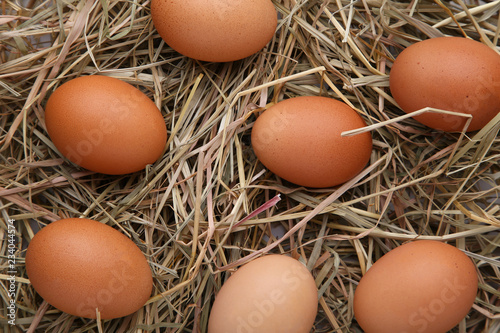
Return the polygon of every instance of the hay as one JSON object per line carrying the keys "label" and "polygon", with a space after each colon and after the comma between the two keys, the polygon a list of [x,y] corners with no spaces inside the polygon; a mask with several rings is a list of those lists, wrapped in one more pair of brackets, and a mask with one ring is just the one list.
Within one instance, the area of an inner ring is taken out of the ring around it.
{"label": "hay", "polygon": [[[0,317],[3,332],[138,332],[205,332],[213,297],[234,268],[264,253],[287,253],[305,262],[315,277],[319,292],[319,309],[314,332],[361,332],[352,312],[353,292],[363,273],[385,252],[416,237],[446,241],[465,251],[476,263],[480,280],[479,291],[472,311],[453,332],[498,332],[500,328],[499,302],[500,190],[499,116],[478,133],[453,134],[430,130],[403,114],[388,93],[388,72],[397,52],[417,41],[441,35],[468,36],[498,49],[500,1],[481,2],[476,0],[399,2],[390,0],[273,1],[281,17],[276,35],[262,52],[234,63],[201,63],[179,55],[162,42],[151,23],[149,1],[30,1],[25,7],[14,1],[2,1],[0,21],[0,201],[1,239],[7,240],[7,220],[15,220],[18,251],[16,255],[16,327],[8,325],[5,306]],[[132,316],[100,322],[69,316],[47,305],[33,290],[24,271],[24,250],[38,228],[63,217],[85,217],[101,221],[125,232],[146,254],[154,275],[154,292],[148,304]],[[119,78],[143,90],[162,111],[169,131],[168,149],[159,161],[142,172],[124,176],[108,176],[85,171],[66,161],[55,149],[44,128],[44,102],[55,88],[73,77],[98,73]],[[304,189],[279,179],[259,165],[250,146],[250,129],[259,113],[274,102],[297,95],[322,95],[340,99],[356,108],[369,125],[375,142],[370,164],[361,175],[338,188],[318,190]],[[7,305],[8,273],[0,274],[2,303]],[[7,241],[1,242],[2,272],[7,272]]]}

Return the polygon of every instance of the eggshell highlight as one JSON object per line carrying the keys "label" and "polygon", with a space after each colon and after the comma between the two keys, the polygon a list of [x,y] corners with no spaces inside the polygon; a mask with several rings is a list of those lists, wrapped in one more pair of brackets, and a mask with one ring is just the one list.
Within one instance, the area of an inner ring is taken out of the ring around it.
{"label": "eggshell highlight", "polygon": [[471,260],[461,251],[455,247],[438,241],[418,240],[400,246],[390,251],[375,262],[362,278],[355,291],[354,300],[354,312],[356,320],[366,333],[404,332],[409,333],[445,333],[457,325],[467,314],[470,310],[476,297],[478,282],[475,266]]}
{"label": "eggshell highlight", "polygon": [[267,255],[252,261],[238,269],[224,284],[216,296],[209,318],[208,333],[258,332],[263,333],[309,333],[314,323],[317,312],[318,303],[317,288],[313,277],[304,265],[292,258],[284,255]]}
{"label": "eggshell highlight", "polygon": [[251,136],[252,146],[257,158],[271,171],[280,177],[295,184],[309,187],[322,188],[339,185],[349,180],[362,171],[369,161],[372,149],[372,138],[369,132],[351,136],[342,137],[341,133],[345,131],[365,127],[366,123],[353,109],[343,102],[331,98],[312,96],[302,96],[284,100],[272,106],[261,114],[257,119],[253,127]]}
{"label": "eggshell highlight", "polygon": [[190,0],[153,0],[151,4],[151,14],[155,28],[166,43],[176,51],[191,58],[204,61],[219,62],[227,62],[245,58],[259,51],[270,41],[274,34],[277,26],[277,11],[270,0],[256,0],[252,1],[238,0],[216,0],[212,1]]}
{"label": "eggshell highlight", "polygon": [[67,158],[78,165],[92,171],[114,175],[131,173],[144,169],[146,165],[154,163],[161,155],[165,147],[167,136],[167,129],[161,112],[147,96],[135,87],[119,79],[98,75],[92,75],[75,78],[63,84],[52,93],[47,102],[45,109],[45,119],[47,131],[56,148]]}
{"label": "eggshell highlight", "polygon": [[[397,57],[390,71],[390,90],[395,100],[406,113],[416,111],[425,107],[429,107],[472,115],[473,117],[467,131],[473,131],[481,129],[500,112],[500,55],[495,51],[484,44],[470,39],[459,37],[439,37],[426,40],[413,44],[401,52]],[[450,132],[463,130],[467,118],[458,116],[427,112],[413,118],[421,123],[432,128]]]}
{"label": "eggshell highlight", "polygon": [[71,218],[55,221],[38,231],[30,242],[27,249],[25,261],[27,273],[31,283],[38,294],[51,305],[66,313],[77,316],[96,319],[96,308],[100,311],[102,319],[111,319],[125,316],[135,312],[145,304],[152,291],[152,274],[146,259],[140,249],[127,237],[110,226],[88,219]]}

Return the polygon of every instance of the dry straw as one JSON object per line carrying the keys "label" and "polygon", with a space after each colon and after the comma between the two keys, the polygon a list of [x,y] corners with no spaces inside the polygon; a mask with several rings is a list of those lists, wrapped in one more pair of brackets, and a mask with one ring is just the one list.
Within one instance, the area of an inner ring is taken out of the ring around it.
{"label": "dry straw", "polygon": [[[468,316],[452,332],[500,332],[499,298],[500,152],[498,116],[481,131],[469,134],[453,134],[430,130],[402,113],[390,95],[387,75],[398,51],[422,39],[444,35],[468,36],[498,50],[500,1],[458,0],[454,1],[330,0],[272,0],[281,18],[275,35],[266,48],[251,57],[231,63],[203,63],[181,56],[162,42],[150,19],[150,1],[11,1],[1,1],[0,32],[0,181],[1,297],[0,332],[205,332],[214,295],[236,267],[265,253],[285,253],[303,261],[315,276],[319,294],[319,309],[314,332],[362,332],[352,315],[353,292],[363,273],[385,252],[415,238],[442,240],[463,249],[475,262],[480,280],[476,301]],[[86,217],[106,223],[122,231],[138,245],[147,257],[154,275],[154,292],[147,305],[131,316],[108,321],[88,320],[64,314],[43,302],[30,285],[25,272],[23,258],[25,248],[37,230],[52,221],[67,217]],[[83,170],[65,160],[52,145],[44,126],[44,106],[48,96],[62,83],[80,75],[99,74],[120,78],[143,90],[161,110],[169,131],[168,148],[159,161],[142,172],[124,176],[108,176]],[[375,143],[370,164],[359,176],[340,187],[318,190],[301,188],[277,178],[256,160],[249,141],[251,126],[260,112],[282,99],[302,95],[321,95],[339,99],[354,107],[367,122]],[[7,324],[7,220],[15,220],[18,249],[16,255],[16,327]]]}

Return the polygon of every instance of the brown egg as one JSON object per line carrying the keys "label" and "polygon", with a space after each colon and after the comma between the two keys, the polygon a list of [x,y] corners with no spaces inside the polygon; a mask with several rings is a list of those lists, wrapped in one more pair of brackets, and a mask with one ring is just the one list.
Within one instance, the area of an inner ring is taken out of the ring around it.
{"label": "brown egg", "polygon": [[56,221],[51,223],[37,232],[30,242],[26,254],[25,263],[28,277],[36,292],[50,304],[63,312],[82,317],[96,319],[96,308],[100,311],[102,319],[108,319],[122,317],[135,312],[143,306],[150,296],[152,289],[152,274],[146,259],[140,249],[127,237],[110,226],[88,219],[70,218]]}
{"label": "brown egg", "polygon": [[[472,121],[467,130],[472,131],[480,129],[486,125],[490,120],[500,112],[500,55],[495,51],[482,43],[469,39],[458,37],[442,37],[425,40],[414,44],[403,51],[396,59],[390,71],[390,90],[397,103],[407,113],[427,107],[473,115]],[[468,118],[428,112],[414,117],[418,121],[432,128],[447,131],[462,131]]]}
{"label": "brown egg", "polygon": [[252,129],[252,145],[258,159],[271,171],[282,178],[298,185],[319,188],[323,188],[341,184],[357,175],[368,163],[372,149],[372,141],[371,134],[367,132],[358,135],[341,137],[341,132],[364,127],[366,123],[353,109],[344,103],[327,97],[303,96],[284,100],[272,106],[259,116]]}
{"label": "brown egg", "polygon": [[238,269],[223,285],[217,295],[210,314],[208,326],[208,333],[234,333],[238,332],[273,333],[309,333],[314,323],[317,312],[318,302],[317,289],[314,278],[305,266],[293,258],[283,255],[267,255],[252,261]]}
{"label": "brown egg", "polygon": [[455,326],[467,315],[473,304],[477,292],[478,282],[475,266],[471,260],[461,251],[455,247],[438,241],[419,240],[407,243],[394,249],[383,256],[375,262],[362,278],[355,291],[354,300],[354,310],[355,318],[365,333],[381,333],[394,332],[417,333],[446,333]]}
{"label": "brown egg", "polygon": [[167,132],[164,120],[161,113],[153,102],[142,92],[126,82],[114,78],[97,75],[76,78],[65,83],[56,89],[48,99],[45,109],[45,120],[48,133],[55,146],[63,155],[76,164],[89,170],[106,174],[126,174],[144,169],[146,165],[154,163],[161,155],[166,144]]}
{"label": "brown egg", "polygon": [[277,26],[277,11],[270,0],[256,0],[252,1],[238,0],[219,0],[207,1],[185,0],[153,0],[151,4],[151,12],[154,26],[164,41],[177,52],[194,59],[215,62],[225,62],[237,60],[247,57],[259,51],[270,41],[274,34]]}

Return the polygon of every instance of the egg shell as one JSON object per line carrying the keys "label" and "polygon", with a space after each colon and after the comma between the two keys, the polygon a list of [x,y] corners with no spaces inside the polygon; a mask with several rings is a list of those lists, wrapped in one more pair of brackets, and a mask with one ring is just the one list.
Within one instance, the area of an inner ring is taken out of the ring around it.
{"label": "egg shell", "polygon": [[216,296],[209,318],[208,333],[258,332],[263,333],[309,333],[313,326],[317,311],[318,303],[317,288],[313,277],[306,267],[298,261],[288,256],[274,254],[255,259],[239,268],[224,284]]}
{"label": "egg shell", "polygon": [[362,278],[355,291],[354,300],[354,310],[355,318],[365,333],[385,333],[389,332],[408,333],[446,333],[455,326],[467,315],[473,304],[477,292],[478,282],[475,266],[471,260],[461,251],[455,247],[438,241],[418,240],[400,246],[390,251],[375,262]]}
{"label": "egg shell", "polygon": [[270,0],[215,0],[211,1],[191,0],[153,0],[151,4],[151,14],[155,28],[164,41],[177,52],[194,59],[215,62],[227,62],[245,58],[259,51],[270,41],[274,34],[277,26],[277,11]]}
{"label": "egg shell", "polygon": [[49,136],[56,147],[64,156],[76,164],[89,170],[101,173],[114,175],[131,173],[144,169],[146,165],[154,163],[162,154],[167,140],[167,130],[162,114],[153,102],[143,93],[133,86],[119,79],[98,75],[79,77],[66,82],[57,88],[48,99],[45,109],[45,122]]}
{"label": "egg shell", "polygon": [[28,277],[34,289],[45,301],[62,311],[72,315],[94,319],[96,318],[96,307],[100,311],[102,319],[111,319],[125,316],[135,312],[145,304],[152,291],[152,274],[146,259],[142,252],[128,237],[111,227],[96,221],[82,218],[70,218],[52,222],[35,234],[30,242],[26,252],[25,264]]}
{"label": "egg shell", "polygon": [[[404,50],[398,55],[390,71],[390,90],[395,100],[406,113],[416,111],[425,107],[429,107],[472,115],[473,117],[467,131],[474,131],[482,128],[500,112],[500,55],[495,51],[484,44],[470,39],[459,37],[438,37],[415,43]],[[421,115],[415,116],[414,119],[431,128],[451,132],[463,130],[468,118],[457,116],[426,112]]]}
{"label": "egg shell", "polygon": [[251,136],[252,146],[257,158],[271,171],[282,178],[298,185],[317,188],[323,188],[338,185],[347,181],[357,175],[368,163],[372,149],[372,138],[369,132],[351,136],[342,137],[341,133],[345,131],[364,127],[367,125],[354,109],[342,102],[331,98],[314,96],[302,96],[284,100],[272,106],[261,114],[257,119],[253,127]]}

